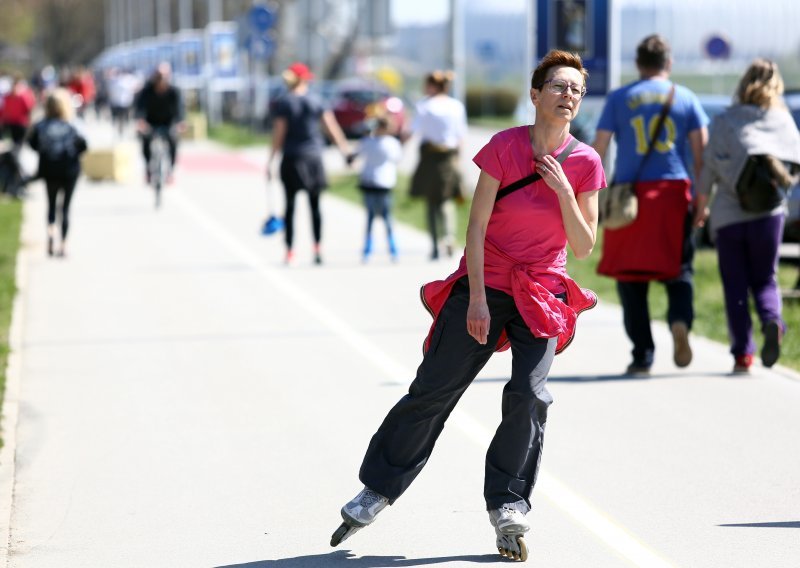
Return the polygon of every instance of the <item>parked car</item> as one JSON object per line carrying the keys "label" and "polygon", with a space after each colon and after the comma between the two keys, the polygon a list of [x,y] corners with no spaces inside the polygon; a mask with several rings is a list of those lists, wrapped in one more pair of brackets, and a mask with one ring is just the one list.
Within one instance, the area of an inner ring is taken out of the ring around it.
{"label": "parked car", "polygon": [[407,120],[406,106],[400,98],[392,94],[382,83],[357,80],[359,81],[347,81],[340,83],[333,98],[332,109],[334,115],[345,134],[350,138],[358,138],[368,133],[370,129],[369,119],[381,114],[387,115],[393,122],[397,133],[405,129]]}
{"label": "parked car", "polygon": [[[784,242],[800,242],[800,183],[794,185],[791,189],[787,201],[788,208],[783,237]],[[791,114],[800,129],[800,90],[791,90],[786,92],[784,97]]]}

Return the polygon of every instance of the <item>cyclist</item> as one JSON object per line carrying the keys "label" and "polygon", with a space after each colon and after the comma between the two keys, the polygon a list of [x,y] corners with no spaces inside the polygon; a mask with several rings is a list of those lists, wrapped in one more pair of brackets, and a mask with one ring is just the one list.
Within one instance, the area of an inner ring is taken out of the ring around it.
{"label": "cyclist", "polygon": [[[164,130],[169,147],[171,168],[166,182],[171,183],[177,154],[178,136],[179,131],[183,129],[184,109],[181,92],[171,84],[171,66],[167,63],[162,61],[157,67],[150,79],[144,86],[138,94],[135,101],[135,116],[137,120],[137,128],[142,140],[142,151],[146,166],[150,161],[150,147],[155,129]],[[149,183],[149,170],[147,170],[147,182]]]}

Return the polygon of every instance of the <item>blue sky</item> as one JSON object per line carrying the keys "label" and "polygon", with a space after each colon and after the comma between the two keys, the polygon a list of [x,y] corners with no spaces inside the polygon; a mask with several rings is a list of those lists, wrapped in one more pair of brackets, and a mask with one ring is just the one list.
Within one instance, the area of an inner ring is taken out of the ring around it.
{"label": "blue sky", "polygon": [[[426,24],[444,21],[448,18],[450,0],[391,0],[391,7],[392,17],[395,25]],[[510,11],[523,12],[526,0],[466,0],[466,7],[473,11],[485,11],[490,9],[494,11]]]}

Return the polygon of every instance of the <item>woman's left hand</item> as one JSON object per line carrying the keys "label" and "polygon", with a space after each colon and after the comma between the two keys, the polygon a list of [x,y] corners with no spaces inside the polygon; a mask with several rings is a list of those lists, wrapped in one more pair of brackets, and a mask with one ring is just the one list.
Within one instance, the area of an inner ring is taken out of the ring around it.
{"label": "woman's left hand", "polygon": [[560,164],[555,158],[548,154],[539,159],[536,163],[536,168],[538,172],[547,185],[557,193],[567,194],[572,192],[571,186]]}

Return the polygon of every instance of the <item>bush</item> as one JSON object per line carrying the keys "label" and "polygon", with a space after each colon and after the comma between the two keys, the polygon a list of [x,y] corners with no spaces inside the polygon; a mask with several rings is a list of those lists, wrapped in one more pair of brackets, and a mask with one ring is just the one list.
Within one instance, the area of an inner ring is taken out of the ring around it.
{"label": "bush", "polygon": [[466,96],[466,108],[468,117],[491,116],[512,116],[516,108],[518,99],[518,93],[510,88],[503,87],[479,86],[467,89]]}

